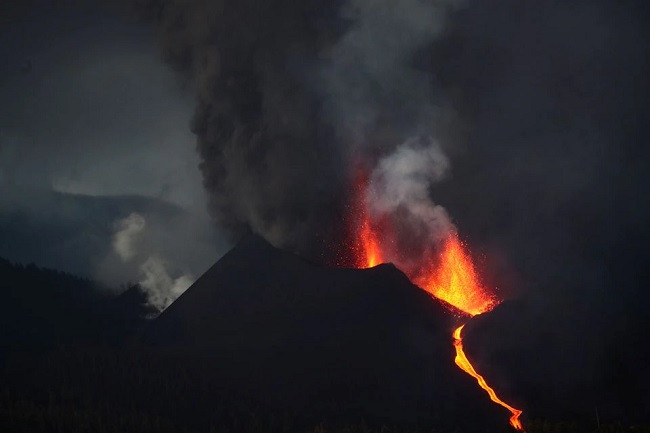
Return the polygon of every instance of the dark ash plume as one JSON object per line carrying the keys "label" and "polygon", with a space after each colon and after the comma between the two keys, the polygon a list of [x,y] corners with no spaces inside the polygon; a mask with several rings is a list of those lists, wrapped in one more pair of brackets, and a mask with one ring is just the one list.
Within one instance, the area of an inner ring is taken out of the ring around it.
{"label": "dark ash plume", "polygon": [[192,127],[197,137],[204,183],[209,195],[209,207],[217,222],[235,234],[250,230],[260,233],[275,244],[295,249],[307,255],[323,254],[327,244],[337,245],[347,192],[351,161],[359,156],[373,160],[390,151],[413,135],[433,135],[435,125],[445,112],[437,106],[430,73],[413,68],[413,57],[439,35],[445,13],[456,2],[444,0],[409,0],[405,2],[352,0],[346,2],[317,0],[264,2],[244,1],[233,2],[200,0],[190,1],[149,1],[140,6],[158,26],[165,60],[189,79],[198,96]]}

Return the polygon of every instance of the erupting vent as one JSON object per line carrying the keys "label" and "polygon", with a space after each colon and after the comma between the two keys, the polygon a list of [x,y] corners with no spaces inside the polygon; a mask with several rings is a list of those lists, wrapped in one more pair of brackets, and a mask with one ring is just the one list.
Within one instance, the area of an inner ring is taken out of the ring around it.
{"label": "erupting vent", "polygon": [[[472,316],[491,311],[500,301],[483,287],[471,258],[456,233],[451,232],[443,242],[442,251],[435,256],[426,255],[418,266],[406,266],[402,269],[415,284],[435,297]],[[353,215],[349,217],[355,226],[350,229],[353,237],[351,265],[358,268],[366,268],[375,266],[390,258],[397,262],[391,255],[395,256],[394,245],[390,245],[391,249],[386,248],[382,243],[385,234],[390,233],[387,219],[380,216],[379,222],[373,219],[369,210],[366,197],[370,178],[364,170],[357,169],[353,182],[354,188],[352,196],[353,204],[351,208]],[[522,411],[511,406],[499,398],[483,377],[475,369],[463,351],[462,337],[463,323],[454,330],[452,336],[456,353],[455,362],[458,367],[477,380],[480,387],[486,391],[492,401],[504,407],[511,413],[510,425],[517,430],[523,431],[523,425],[519,419]]]}
{"label": "erupting vent", "polygon": [[458,238],[456,234],[451,234],[445,242],[443,251],[440,256],[440,261],[437,265],[433,263],[422,264],[425,271],[415,276],[409,276],[414,283],[436,297],[473,316],[489,311],[497,305],[495,298],[482,287],[470,256],[464,251],[462,242]]}
{"label": "erupting vent", "polygon": [[369,181],[369,177],[366,171],[358,167],[355,173],[353,181],[354,186],[350,202],[349,229],[351,236],[350,255],[342,259],[339,265],[344,266],[351,266],[357,268],[368,268],[381,264],[384,260],[380,243],[380,223],[371,221],[371,217],[366,205],[366,197]]}

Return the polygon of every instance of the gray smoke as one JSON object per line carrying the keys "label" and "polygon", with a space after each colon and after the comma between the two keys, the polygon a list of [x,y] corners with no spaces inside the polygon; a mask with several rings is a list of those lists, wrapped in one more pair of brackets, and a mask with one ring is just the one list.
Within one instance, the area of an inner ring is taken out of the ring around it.
{"label": "gray smoke", "polygon": [[393,219],[405,219],[411,227],[420,227],[423,232],[421,238],[424,243],[437,243],[445,239],[450,232],[455,230],[445,209],[433,202],[430,195],[431,186],[445,177],[449,169],[449,160],[437,143],[430,138],[424,139],[411,138],[401,145],[392,153],[381,159],[373,171],[367,198],[367,204],[372,213],[377,216],[388,215],[397,216]]}
{"label": "gray smoke", "polygon": [[447,13],[458,2],[450,0],[428,0],[388,1],[350,0],[344,3],[319,0],[263,2],[187,1],[150,1],[141,6],[158,25],[164,58],[187,78],[197,95],[197,104],[192,124],[202,162],[200,166],[209,196],[209,208],[216,221],[236,235],[251,229],[277,244],[309,254],[322,253],[325,239],[336,245],[336,237],[344,235],[339,225],[349,187],[348,179],[354,163],[361,159],[371,164],[414,135],[437,136],[437,126],[449,115],[434,87],[431,71],[416,66],[421,52],[441,34]]}
{"label": "gray smoke", "polygon": [[325,59],[318,86],[324,97],[326,113],[338,133],[344,136],[349,146],[387,147],[393,148],[413,134],[433,134],[444,110],[440,105],[440,96],[433,87],[431,72],[413,67],[418,57],[425,55],[423,50],[442,33],[447,12],[458,1],[448,0],[425,1],[411,0],[397,2],[390,0],[350,0],[341,8],[341,16],[350,24],[348,30],[324,55]]}

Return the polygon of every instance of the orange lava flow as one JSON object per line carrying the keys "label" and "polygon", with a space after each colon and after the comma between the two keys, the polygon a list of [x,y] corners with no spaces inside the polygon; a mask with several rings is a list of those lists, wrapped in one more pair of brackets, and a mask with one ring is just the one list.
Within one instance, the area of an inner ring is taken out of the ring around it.
{"label": "orange lava flow", "polygon": [[522,411],[507,404],[498,397],[495,392],[487,383],[483,377],[478,373],[476,371],[464,353],[461,334],[464,324],[454,330],[453,334],[454,340],[453,344],[455,348],[456,352],[455,362],[458,367],[477,380],[479,386],[487,392],[491,400],[509,410],[512,414],[509,420],[510,423],[515,429],[523,431],[523,426],[519,418],[522,413]]}

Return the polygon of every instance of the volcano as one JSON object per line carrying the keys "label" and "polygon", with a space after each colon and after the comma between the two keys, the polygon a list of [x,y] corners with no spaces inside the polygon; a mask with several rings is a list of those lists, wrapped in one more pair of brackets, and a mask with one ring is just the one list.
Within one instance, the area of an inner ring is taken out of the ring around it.
{"label": "volcano", "polygon": [[383,424],[408,423],[440,429],[480,432],[502,428],[503,412],[486,400],[471,378],[455,367],[450,335],[459,313],[411,283],[403,273],[389,263],[366,269],[351,269],[322,267],[275,248],[259,237],[248,236],[216,263],[146,329],[142,338],[145,344],[176,355],[193,368],[199,377],[207,377],[239,395],[245,395],[277,410],[287,411],[317,422],[325,419],[374,420]]}

